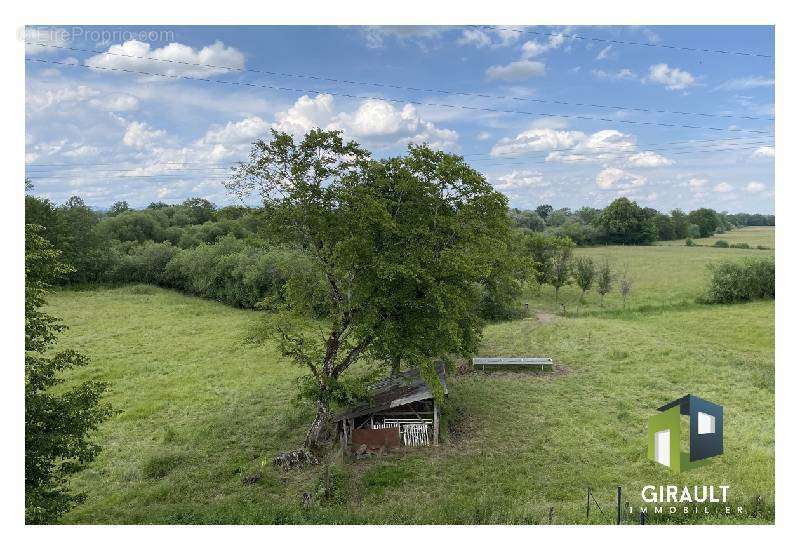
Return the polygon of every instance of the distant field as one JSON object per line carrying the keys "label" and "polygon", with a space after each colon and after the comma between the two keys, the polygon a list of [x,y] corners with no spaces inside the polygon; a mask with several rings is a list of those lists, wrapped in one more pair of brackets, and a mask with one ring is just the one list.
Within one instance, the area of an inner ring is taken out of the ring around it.
{"label": "distant field", "polygon": [[[88,500],[65,516],[65,523],[545,523],[552,506],[554,523],[585,523],[586,486],[592,486],[603,512],[592,506],[589,523],[612,523],[614,490],[622,484],[624,499],[637,506],[643,484],[729,484],[732,504],[746,506],[745,516],[690,516],[690,521],[721,523],[772,523],[774,518],[774,302],[760,302],[730,306],[709,306],[688,302],[681,307],[538,321],[533,318],[488,326],[480,354],[551,355],[559,365],[559,373],[543,377],[524,374],[469,374],[451,377],[447,416],[452,432],[446,446],[402,452],[333,468],[336,496],[332,502],[301,506],[303,492],[316,493],[321,473],[319,467],[285,473],[261,462],[301,444],[310,415],[290,404],[299,370],[280,358],[273,348],[243,344],[243,335],[258,314],[158,289],[139,286],[108,290],[56,293],[49,308],[71,327],[62,340],[89,355],[92,365],[70,374],[77,381],[94,375],[112,383],[110,400],[120,413],[101,427],[97,439],[104,449],[94,464],[75,477],[74,486],[87,492]],[[725,406],[725,453],[703,468],[678,475],[646,460],[646,420],[658,406],[687,393],[696,394]],[[713,259],[744,257],[749,251],[677,247],[611,247],[579,250],[596,258],[608,255],[615,264],[627,263],[633,278],[635,305],[688,300],[704,286],[704,264]],[[255,484],[242,481],[255,474]],[[541,306],[553,306],[543,296]]]}
{"label": "distant field", "polygon": [[[712,245],[719,240],[726,240],[729,244],[740,243],[748,243],[752,248],[760,245],[771,248],[775,247],[775,227],[744,227],[706,238],[693,239],[696,245]],[[659,245],[680,246],[685,246],[685,240],[676,240],[674,241],[660,241],[655,244]]]}
{"label": "distant field", "polygon": [[[673,306],[693,302],[706,288],[710,279],[709,264],[728,259],[743,259],[747,257],[773,257],[774,250],[760,250],[728,249],[705,247],[639,246],[603,246],[576,249],[575,254],[592,257],[598,265],[607,258],[616,274],[626,271],[632,282],[632,289],[628,302],[628,308]],[[564,303],[569,313],[575,313],[580,290],[573,284],[560,290],[558,303],[556,302],[554,288],[548,285],[543,286],[538,293],[532,292],[525,297],[531,311],[559,312],[559,303]],[[586,295],[584,304],[580,306],[580,312],[603,311],[600,307],[600,296],[593,290]],[[617,280],[613,290],[605,299],[605,310],[621,309],[623,304]]]}

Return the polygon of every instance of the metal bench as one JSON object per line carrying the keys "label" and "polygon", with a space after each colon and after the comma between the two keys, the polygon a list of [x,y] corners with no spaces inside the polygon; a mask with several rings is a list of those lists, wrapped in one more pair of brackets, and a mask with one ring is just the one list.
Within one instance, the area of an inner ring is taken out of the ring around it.
{"label": "metal bench", "polygon": [[484,369],[487,367],[525,367],[538,368],[543,371],[548,370],[552,370],[553,366],[553,362],[551,358],[547,357],[473,357],[472,362],[474,367]]}

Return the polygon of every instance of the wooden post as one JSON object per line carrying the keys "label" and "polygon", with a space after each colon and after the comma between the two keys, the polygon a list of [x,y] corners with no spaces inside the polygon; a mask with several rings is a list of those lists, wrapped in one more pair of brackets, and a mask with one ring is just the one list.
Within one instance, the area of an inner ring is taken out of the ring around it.
{"label": "wooden post", "polygon": [[434,401],[433,416],[434,414],[433,423],[433,445],[438,447],[439,443],[439,409],[438,405]]}
{"label": "wooden post", "polygon": [[617,490],[617,525],[621,525],[621,503],[622,487],[618,485]]}

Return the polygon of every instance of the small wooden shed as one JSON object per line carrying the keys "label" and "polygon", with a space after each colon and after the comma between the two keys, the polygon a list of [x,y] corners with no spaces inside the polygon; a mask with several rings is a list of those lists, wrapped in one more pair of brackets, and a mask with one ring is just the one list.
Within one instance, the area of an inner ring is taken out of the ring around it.
{"label": "small wooden shed", "polygon": [[[339,414],[336,418],[339,433],[343,446],[364,444],[371,449],[385,447],[439,445],[439,408],[428,385],[417,370],[410,370],[389,377],[374,385],[369,399]],[[436,371],[445,395],[449,394],[445,378],[445,369],[443,363],[437,363]]]}

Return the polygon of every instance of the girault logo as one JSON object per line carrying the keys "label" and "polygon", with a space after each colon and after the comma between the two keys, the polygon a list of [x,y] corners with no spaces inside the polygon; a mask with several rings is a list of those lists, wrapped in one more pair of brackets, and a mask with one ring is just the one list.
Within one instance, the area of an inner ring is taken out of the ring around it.
{"label": "girault logo", "polygon": [[[648,419],[648,458],[670,468],[677,473],[701,466],[711,458],[723,454],[723,410],[721,406],[692,395],[687,395],[657,408],[661,412]],[[689,452],[684,452],[681,447],[682,415],[689,418]]]}

